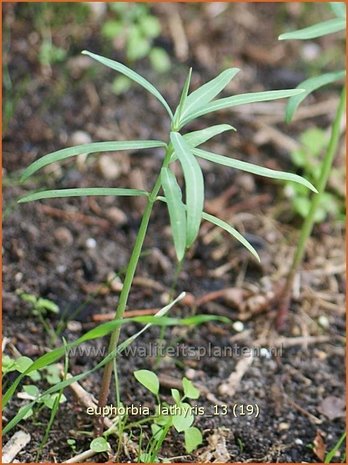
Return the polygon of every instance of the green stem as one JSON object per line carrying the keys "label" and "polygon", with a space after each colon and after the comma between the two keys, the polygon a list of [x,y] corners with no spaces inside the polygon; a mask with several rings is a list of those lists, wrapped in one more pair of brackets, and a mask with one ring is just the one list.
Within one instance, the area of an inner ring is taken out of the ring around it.
{"label": "green stem", "polygon": [[[171,287],[169,291],[169,302],[172,302],[174,298],[175,292],[176,289],[179,276],[182,270],[185,257],[183,257],[181,261],[177,263],[175,272],[173,280]],[[161,347],[163,343],[165,337],[166,329],[163,325],[160,329],[160,334],[158,339],[157,342],[158,347]],[[158,368],[161,359],[160,352],[161,351],[158,351],[154,364],[154,368]]]}
{"label": "green stem", "polygon": [[[134,246],[128,265],[114,320],[122,319],[124,314],[133,280],[146,235],[154,203],[161,187],[161,180],[159,175],[148,198]],[[101,408],[105,406],[108,398],[113,367],[113,361],[112,361],[105,365],[98,404]],[[108,350],[108,354],[115,350],[118,343],[120,332],[120,326],[111,335]],[[170,155],[167,148],[163,164],[163,167],[167,167],[170,159]],[[97,425],[96,434],[100,435],[102,426],[102,418],[100,418]]]}
{"label": "green stem", "polygon": [[315,214],[322,198],[331,170],[332,165],[337,149],[339,141],[341,120],[344,114],[346,102],[346,88],[344,85],[340,98],[334,121],[331,129],[331,133],[328,147],[322,163],[320,175],[317,187],[318,193],[313,195],[309,212],[303,223],[297,247],[289,273],[287,277],[283,293],[284,303],[284,308],[281,307],[278,316],[278,327],[282,326],[287,312],[287,308],[289,303],[291,290],[294,278],[303,258],[307,241],[312,231],[315,218]]}

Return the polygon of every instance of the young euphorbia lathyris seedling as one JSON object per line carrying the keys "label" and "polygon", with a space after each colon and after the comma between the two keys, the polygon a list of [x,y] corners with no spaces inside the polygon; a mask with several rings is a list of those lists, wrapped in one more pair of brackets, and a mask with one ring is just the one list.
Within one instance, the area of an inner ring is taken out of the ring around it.
{"label": "young euphorbia lathyris seedling", "polygon": [[[170,131],[167,141],[152,140],[118,141],[99,142],[62,149],[44,156],[27,167],[22,176],[23,181],[45,166],[82,154],[95,154],[107,151],[162,148],[164,152],[163,161],[159,167],[158,176],[150,192],[136,189],[115,187],[111,188],[99,187],[64,189],[35,192],[21,198],[19,202],[56,198],[80,196],[145,196],[146,204],[125,277],[115,315],[116,320],[122,319],[154,205],[159,199],[167,204],[177,260],[182,261],[187,250],[192,246],[198,235],[202,219],[219,226],[239,241],[259,260],[258,254],[249,242],[235,229],[223,220],[204,212],[204,179],[199,162],[200,158],[228,167],[279,180],[297,182],[316,192],[312,184],[298,175],[273,170],[197,148],[216,135],[234,128],[226,123],[191,132],[185,132],[184,128],[192,121],[204,115],[245,104],[290,97],[302,93],[301,89],[279,90],[244,94],[218,99],[216,97],[240,71],[236,68],[227,69],[210,81],[189,94],[191,75],[191,69],[183,87],[178,105],[174,113],[160,92],[147,80],[123,64],[84,50],[82,53],[110,68],[123,74],[143,87],[160,101],[168,114],[170,121]],[[112,360],[105,366],[98,405],[103,408],[107,401],[113,366]],[[182,190],[172,168],[175,161],[180,163],[185,183],[185,203],[183,199]],[[119,325],[111,335],[108,353],[113,352],[118,344],[120,329]],[[100,422],[95,434],[101,435],[102,423]],[[159,195],[162,189],[165,196]]]}

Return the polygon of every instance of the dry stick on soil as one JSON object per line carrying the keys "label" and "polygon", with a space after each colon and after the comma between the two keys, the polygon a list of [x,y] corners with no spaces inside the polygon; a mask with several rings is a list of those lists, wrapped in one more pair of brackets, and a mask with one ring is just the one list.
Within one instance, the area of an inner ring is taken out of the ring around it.
{"label": "dry stick on soil", "polygon": [[12,463],[14,459],[21,450],[30,442],[31,438],[30,434],[23,431],[17,431],[5,445],[2,452],[2,463]]}
{"label": "dry stick on soil", "polygon": [[339,103],[331,130],[331,134],[329,144],[321,167],[321,171],[317,188],[319,194],[313,195],[309,212],[304,222],[302,227],[298,244],[289,273],[288,273],[279,303],[277,318],[277,328],[280,329],[284,328],[287,317],[291,299],[291,294],[295,276],[302,261],[304,256],[306,243],[311,234],[314,224],[314,217],[323,194],[331,171],[331,167],[337,150],[340,136],[340,125],[344,114],[346,102],[346,87],[344,87],[341,94]]}

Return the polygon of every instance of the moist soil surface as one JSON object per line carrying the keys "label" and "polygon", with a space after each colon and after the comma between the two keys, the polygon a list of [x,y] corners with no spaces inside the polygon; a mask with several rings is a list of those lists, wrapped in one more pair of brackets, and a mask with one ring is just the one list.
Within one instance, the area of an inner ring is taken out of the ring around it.
{"label": "moist soil surface", "polygon": [[[199,399],[191,403],[204,408],[194,423],[203,431],[204,442],[192,455],[185,452],[182,434],[171,431],[158,456],[176,462],[323,462],[324,453],[332,449],[345,429],[344,410],[344,238],[343,223],[330,216],[315,227],[300,273],[296,277],[288,320],[282,332],[276,331],[275,320],[279,293],[296,246],[301,219],[293,212],[281,184],[205,162],[206,210],[230,222],[249,239],[261,257],[260,265],[233,238],[203,222],[199,238],[187,257],[175,285],[175,294],[186,291],[187,297],[170,311],[170,316],[215,315],[229,318],[231,322],[212,321],[198,326],[179,326],[165,329],[162,358],[148,352],[161,338],[160,329],[152,326],[134,343],[134,352],[124,354],[118,359],[121,400],[126,405],[154,407],[154,399],[133,377],[134,370],[152,369],[160,376],[162,399],[170,402],[170,388],[181,388],[180,380],[186,375],[202,393]],[[15,357],[22,354],[34,359],[65,341],[72,341],[113,313],[144,206],[143,199],[102,197],[45,201],[18,205],[17,198],[33,189],[105,186],[152,189],[163,155],[161,149],[84,157],[45,169],[24,184],[19,184],[19,175],[26,166],[41,155],[71,145],[101,140],[167,139],[168,122],[160,105],[140,87],[134,85],[125,95],[115,96],[111,87],[113,72],[80,59],[79,50],[88,49],[124,62],[123,53],[101,39],[96,18],[76,24],[68,13],[65,24],[53,25],[51,32],[55,45],[68,49],[68,57],[61,64],[43,65],[37,57],[42,37],[29,5],[4,4],[5,55],[4,60],[13,86],[4,95],[14,105],[3,137],[4,178],[3,236],[4,264],[3,322],[5,354]],[[226,66],[240,66],[243,76],[233,82],[228,91],[234,93],[296,86],[306,74],[305,64],[297,61],[298,45],[279,43],[276,39],[284,24],[296,27],[306,25],[298,6],[289,5],[252,4],[158,5],[152,7],[163,27],[157,42],[171,56],[172,72],[157,76],[145,60],[136,63],[135,69],[157,85],[174,107],[189,65],[193,66],[193,87],[207,81]],[[208,145],[211,150],[272,168],[293,171],[289,151],[301,132],[314,125],[328,129],[338,97],[334,90],[327,90],[307,102],[311,108],[328,100],[334,103],[326,110],[287,126],[283,122],[284,102],[213,115],[193,124],[191,130],[203,128],[205,124],[231,123],[239,132],[219,136]],[[175,255],[165,205],[158,203],[155,207],[126,311],[161,308],[167,303],[176,275]],[[68,387],[62,404],[41,455],[41,461],[62,462],[90,447],[94,420]],[[31,435],[30,443],[16,457],[21,462],[34,462],[49,419],[49,409],[43,408],[17,426]],[[69,358],[69,372],[75,375],[91,369],[104,357],[106,338],[87,343]],[[110,437],[112,452],[95,455],[90,461],[136,462],[140,431],[135,429],[124,443],[116,459],[117,439]],[[48,334],[28,303],[19,297],[21,291],[56,302],[60,313],[47,315],[44,320],[57,336]],[[97,398],[102,374],[99,370],[80,382],[86,391]],[[6,423],[26,401],[15,396],[4,413]],[[122,330],[122,341],[143,327],[138,324],[127,324]],[[182,38],[172,34],[173,17],[183,25]],[[15,380],[14,372],[4,378],[5,389]],[[317,46],[330,48],[332,42],[322,39]],[[41,390],[50,387],[44,378],[37,384]],[[143,441],[149,437],[149,426],[142,429]],[[343,148],[335,164],[343,166]],[[180,48],[183,40],[189,46],[186,54]],[[66,440],[76,439],[76,451]],[[319,10],[319,20],[328,12]],[[27,377],[23,384],[34,384]]]}

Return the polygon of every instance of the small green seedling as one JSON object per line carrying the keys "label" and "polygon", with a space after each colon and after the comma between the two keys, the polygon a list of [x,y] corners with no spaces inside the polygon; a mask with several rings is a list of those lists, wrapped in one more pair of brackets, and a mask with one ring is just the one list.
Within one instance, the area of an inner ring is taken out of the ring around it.
{"label": "small green seedling", "polygon": [[68,438],[70,439],[67,439],[67,443],[70,447],[72,451],[72,452],[76,452],[77,448],[76,447],[76,440],[72,438]]}
{"label": "small green seedling", "polygon": [[52,300],[46,299],[27,293],[19,293],[20,297],[22,300],[31,304],[33,308],[32,311],[34,315],[38,316],[40,315],[45,316],[49,313],[59,314],[59,308]]}
{"label": "small green seedling", "polygon": [[[128,63],[133,64],[137,61],[144,58],[148,58],[153,69],[158,73],[164,73],[170,70],[170,61],[168,56],[164,49],[153,44],[154,40],[161,34],[161,25],[157,18],[152,14],[148,5],[139,3],[133,3],[135,4],[114,2],[107,5],[112,14],[111,18],[105,21],[101,30],[102,35],[114,43],[116,48],[121,47],[125,52],[125,57]],[[113,82],[112,89],[117,95],[125,93],[132,86],[132,81],[128,77],[122,76],[117,76]]]}
{"label": "small green seedling", "polygon": [[[303,172],[304,177],[317,186],[320,177],[322,157],[323,153],[327,146],[327,137],[326,132],[318,128],[310,128],[302,133],[300,137],[300,148],[290,153],[293,164]],[[314,217],[314,221],[319,223],[324,221],[328,215],[336,219],[342,219],[344,216],[344,201],[340,197],[338,192],[324,192],[322,196]],[[294,212],[304,218],[308,216],[311,205],[311,199],[308,190],[299,184],[290,183],[286,183],[285,188],[286,195],[290,198]],[[337,179],[340,173],[336,169],[335,178]]]}
{"label": "small green seedling", "polygon": [[48,299],[41,298],[31,294],[19,291],[18,293],[20,297],[23,301],[27,302],[32,305],[32,311],[33,315],[37,316],[50,338],[53,343],[56,341],[57,337],[54,331],[47,320],[48,313],[59,314],[59,307],[55,303]]}
{"label": "small green seedling", "polygon": [[[302,93],[302,89],[292,89],[250,93],[221,98],[216,98],[239,72],[237,68],[226,69],[215,78],[190,93],[191,69],[185,81],[177,107],[173,112],[161,93],[147,80],[123,64],[84,50],[83,54],[131,79],[144,88],[160,102],[169,116],[170,130],[165,141],[161,140],[111,141],[87,144],[63,149],[49,154],[37,160],[25,169],[22,176],[23,182],[45,166],[83,154],[94,154],[110,151],[153,149],[163,150],[163,155],[153,187],[149,192],[137,189],[120,187],[99,187],[46,190],[27,194],[18,201],[21,203],[45,199],[90,196],[144,196],[146,204],[119,298],[114,320],[103,335],[110,333],[110,327],[114,325],[109,342],[108,355],[93,371],[105,365],[98,406],[104,407],[107,402],[113,369],[117,374],[116,355],[120,347],[118,343],[125,310],[152,213],[154,205],[160,200],[165,202],[167,206],[175,250],[178,262],[182,262],[187,252],[196,241],[202,220],[210,222],[220,227],[245,246],[258,261],[257,250],[232,226],[221,219],[204,212],[204,178],[199,160],[203,159],[220,165],[281,181],[291,181],[301,184],[315,192],[315,188],[309,181],[295,174],[277,171],[198,148],[215,136],[224,132],[235,130],[230,124],[220,124],[194,131],[186,132],[186,126],[193,121],[207,114],[245,104],[291,97]],[[181,169],[184,179],[185,195],[173,168],[174,163]],[[102,420],[97,418],[96,436],[101,436],[103,429]],[[168,424],[156,438],[159,444],[172,424]],[[14,391],[15,385],[4,397],[8,401]],[[7,427],[13,426],[20,419],[16,418]],[[100,337],[101,328],[94,332]],[[193,432],[191,437],[197,437],[197,432]],[[55,356],[61,356],[61,352],[57,352]],[[138,317],[132,321],[141,321]],[[179,325],[181,320],[176,320]]]}
{"label": "small green seedling", "polygon": [[[340,126],[345,112],[346,100],[346,87],[344,84],[340,97],[334,120],[331,126],[331,132],[325,155],[318,171],[316,187],[318,191],[318,195],[312,197],[306,208],[307,214],[303,223],[294,257],[280,298],[278,304],[277,327],[281,330],[284,326],[287,318],[291,297],[291,293],[296,273],[303,259],[307,241],[311,234],[315,222],[318,217],[318,211],[327,197],[325,191],[330,174],[334,158],[337,151],[340,137]],[[342,2],[331,2],[329,5],[336,17],[333,19],[319,23],[304,29],[283,34],[279,36],[279,40],[292,39],[303,40],[312,39],[345,30],[346,26],[346,5]],[[322,74],[311,78],[300,83],[298,87],[306,91],[300,95],[291,97],[288,103],[286,111],[286,120],[290,122],[299,104],[310,94],[314,91],[328,84],[338,81],[342,81],[345,78],[346,70]]]}
{"label": "small green seedling", "polygon": [[162,445],[166,438],[171,428],[173,428],[179,433],[184,433],[184,438],[185,448],[188,453],[192,452],[202,443],[203,439],[202,434],[198,428],[193,425],[195,419],[191,405],[186,400],[188,399],[197,400],[200,394],[197,388],[193,385],[191,381],[184,377],[182,381],[183,389],[183,394],[177,389],[172,389],[171,393],[174,404],[169,405],[165,402],[161,402],[159,395],[160,383],[158,377],[154,372],[147,370],[139,370],[134,372],[135,378],[156,397],[157,403],[156,410],[156,414],[152,419],[151,429],[152,433],[152,437],[147,446],[145,451],[141,451],[139,455],[141,462],[146,463],[157,462],[159,453]]}
{"label": "small green seedling", "polygon": [[[39,405],[44,406],[51,410],[55,409],[55,404],[59,397],[59,403],[63,403],[66,401],[66,397],[62,394],[54,393],[56,394],[48,394],[41,396],[41,393],[39,389],[36,385],[23,385],[23,391],[18,394],[19,397],[23,399],[32,401],[34,400],[38,400]],[[33,410],[29,409],[25,416],[25,419],[29,418],[33,414]],[[23,406],[22,409],[26,409],[26,406]]]}
{"label": "small green seedling", "polygon": [[103,437],[98,437],[94,439],[93,439],[90,445],[90,449],[97,453],[99,453],[106,452],[110,450],[110,446],[107,440]]}
{"label": "small green seedling", "polygon": [[[33,361],[29,357],[23,356],[17,357],[19,358],[14,359],[9,356],[5,354],[2,354],[2,373],[5,377],[8,373],[16,371],[23,374],[27,369],[28,367],[32,365]],[[27,374],[33,381],[37,381],[41,379],[41,375],[40,375],[39,371],[35,370]]]}

